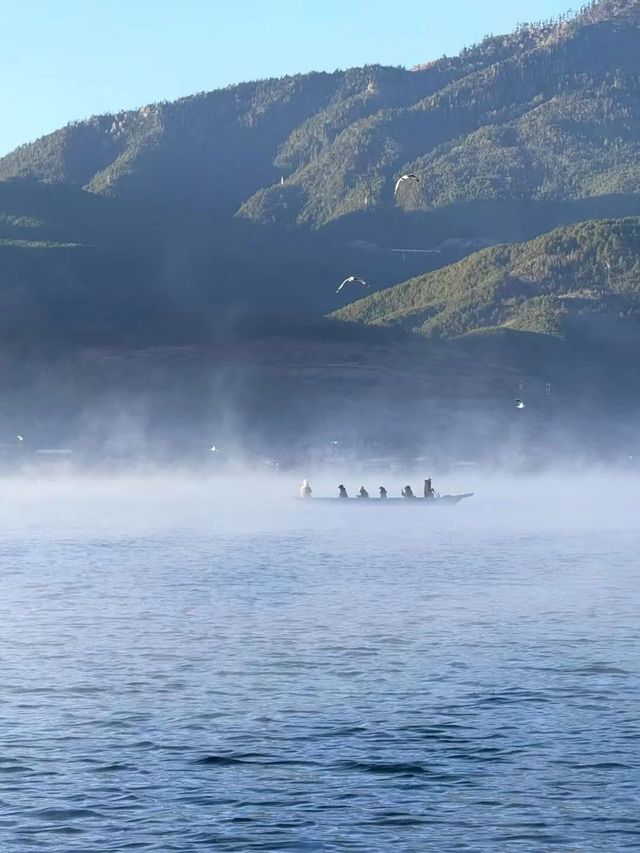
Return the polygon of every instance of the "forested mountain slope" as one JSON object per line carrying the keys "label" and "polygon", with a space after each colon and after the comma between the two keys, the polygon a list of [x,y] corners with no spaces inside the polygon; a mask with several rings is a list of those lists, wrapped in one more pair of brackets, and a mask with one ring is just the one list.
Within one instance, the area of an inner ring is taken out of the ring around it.
{"label": "forested mountain slope", "polygon": [[[639,193],[640,177],[640,0],[599,0],[571,19],[522,27],[510,35],[492,37],[452,58],[445,58],[411,70],[376,66],[251,83],[76,123],[22,147],[0,160],[0,178],[23,177],[74,184],[94,192],[130,198],[158,198],[226,215],[235,213],[259,223],[322,225],[362,211],[385,213],[395,209],[423,212],[481,202],[505,203],[577,200]],[[396,178],[408,170],[420,175],[420,183],[405,184],[394,200],[393,190]]]}
{"label": "forested mountain slope", "polygon": [[636,349],[640,344],[640,218],[618,220],[595,220],[561,228],[527,243],[493,247],[474,254],[460,262],[359,300],[335,313],[336,318],[374,325],[398,326],[430,337],[453,337],[479,331],[509,329],[570,339],[600,331],[600,343],[604,348],[634,341]]}
{"label": "forested mountain slope", "polygon": [[[350,124],[319,150],[308,142],[321,118],[312,119],[297,146],[308,154],[287,159],[287,147],[280,158],[295,170],[282,188],[262,190],[242,208],[243,214],[261,220],[272,217],[318,225],[359,210],[399,206],[407,210],[428,211],[450,205],[484,201],[580,199],[603,195],[637,193],[640,185],[639,159],[640,149],[640,4],[635,0],[613,3],[601,2],[576,18],[491,39],[469,53],[483,52],[493,60],[481,67],[469,66],[468,71],[410,106],[382,109]],[[397,176],[409,172],[417,173],[421,183],[406,183],[394,200],[393,188]]]}

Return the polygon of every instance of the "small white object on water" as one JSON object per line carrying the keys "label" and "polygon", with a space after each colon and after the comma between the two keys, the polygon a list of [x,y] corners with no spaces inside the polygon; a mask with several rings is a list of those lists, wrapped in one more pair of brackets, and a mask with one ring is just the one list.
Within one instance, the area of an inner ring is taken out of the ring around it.
{"label": "small white object on water", "polygon": [[24,440],[23,436],[19,434],[17,435],[17,439],[19,442],[23,442]]}
{"label": "small white object on water", "polygon": [[524,409],[525,408],[525,404],[523,400],[517,399],[515,402],[516,408],[520,409]]}

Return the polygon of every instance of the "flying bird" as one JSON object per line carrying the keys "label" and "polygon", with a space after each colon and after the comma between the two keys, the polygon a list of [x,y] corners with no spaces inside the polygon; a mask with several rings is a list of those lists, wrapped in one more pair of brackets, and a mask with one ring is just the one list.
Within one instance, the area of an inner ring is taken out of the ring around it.
{"label": "flying bird", "polygon": [[408,173],[410,174],[405,174],[400,177],[395,184],[394,195],[398,193],[397,192],[402,183],[409,180],[413,180],[419,183],[419,179],[414,173]]}
{"label": "flying bird", "polygon": [[341,283],[336,292],[339,293],[345,285],[357,283],[367,288],[368,288],[366,281],[356,276],[350,276]]}
{"label": "flying bird", "polygon": [[523,400],[517,399],[515,402],[516,408],[520,409],[524,409],[525,408],[525,404]]}

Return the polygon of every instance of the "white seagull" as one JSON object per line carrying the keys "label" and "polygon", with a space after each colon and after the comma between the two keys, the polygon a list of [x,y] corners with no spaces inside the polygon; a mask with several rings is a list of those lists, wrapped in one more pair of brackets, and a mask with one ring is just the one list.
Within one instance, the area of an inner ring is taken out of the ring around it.
{"label": "white seagull", "polygon": [[357,283],[367,288],[368,288],[366,281],[356,276],[350,276],[344,280],[338,288],[336,293],[339,293],[345,285]]}
{"label": "white seagull", "polygon": [[419,183],[419,179],[414,173],[408,173],[410,174],[405,174],[401,176],[395,184],[394,195],[398,193],[397,192],[402,183],[409,180],[413,180]]}

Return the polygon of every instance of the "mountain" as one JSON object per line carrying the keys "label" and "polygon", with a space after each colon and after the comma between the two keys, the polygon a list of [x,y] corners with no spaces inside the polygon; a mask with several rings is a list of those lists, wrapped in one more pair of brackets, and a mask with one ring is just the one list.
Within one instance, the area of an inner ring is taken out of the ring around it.
{"label": "mountain", "polygon": [[[557,229],[525,244],[503,245],[482,250],[462,261],[368,296],[334,313],[336,320],[418,334],[431,344],[446,345],[465,368],[469,383],[477,382],[478,400],[466,386],[466,401],[452,407],[440,392],[437,406],[446,412],[467,411],[469,432],[473,435],[478,421],[485,427],[475,438],[487,442],[486,434],[493,432],[497,445],[505,441],[504,397],[524,397],[535,413],[529,415],[529,433],[518,437],[524,447],[549,449],[558,436],[565,435],[562,456],[573,455],[596,437],[601,458],[623,447],[633,455],[640,439],[636,424],[640,409],[640,377],[637,370],[640,353],[640,217],[617,220],[594,220]],[[450,373],[443,367],[441,388],[451,381]]]}
{"label": "mountain", "polygon": [[[421,182],[403,185],[394,204],[405,210],[427,212],[447,207],[492,202],[526,202],[530,204],[637,194],[640,183],[638,160],[640,141],[640,4],[635,0],[595,4],[573,19],[535,27],[524,27],[510,36],[493,38],[461,54],[447,83],[406,107],[386,107],[338,127],[321,145],[314,145],[327,121],[324,115],[316,116],[295,134],[280,153],[280,162],[294,170],[285,183],[285,196],[278,186],[262,190],[242,207],[241,213],[260,221],[276,214],[282,196],[288,201],[287,220],[320,225],[366,209],[388,209],[394,205],[393,188],[398,175],[413,171]],[[418,75],[443,74],[451,62],[445,59],[415,71]]]}
{"label": "mountain", "polygon": [[509,329],[567,339],[600,326],[603,331],[602,340],[616,346],[630,335],[640,343],[638,321],[640,317],[640,217],[618,220],[593,220],[573,226],[565,226],[527,243],[496,246],[476,253],[460,262],[358,300],[333,314],[338,319],[376,325],[397,326],[430,337],[451,337],[488,330]]}
{"label": "mountain", "polygon": [[[323,448],[334,430],[371,445],[434,447],[464,441],[470,452],[512,434],[512,398],[527,388],[529,433],[518,436],[523,446],[537,437],[554,414],[575,436],[594,407],[625,423],[634,423],[640,392],[637,379],[640,179],[640,0],[599,0],[571,17],[520,28],[412,70],[375,66],[260,81],[71,124],[0,158],[0,391],[6,423],[25,417],[56,433],[57,441],[91,419],[83,412],[145,410],[144,425],[168,424],[200,446],[206,434],[239,431],[293,447],[310,435]],[[336,286],[352,273],[368,281],[370,296],[348,305],[361,291]],[[559,396],[573,395],[574,406],[553,411],[546,390],[551,384]],[[393,192],[397,178],[408,171],[420,177]]]}
{"label": "mountain", "polygon": [[538,379],[559,383],[568,397],[585,405],[620,415],[619,405],[635,408],[640,397],[640,381],[636,367],[640,354],[640,217],[617,220],[598,220],[562,227],[528,243],[497,246],[475,253],[463,261],[366,297],[334,313],[338,320],[413,332],[432,340],[451,340],[473,360],[502,365]]}
{"label": "mountain", "polygon": [[74,123],[31,144],[24,145],[0,161],[0,178],[24,177],[75,184],[93,192],[131,197],[149,196],[229,214],[257,190],[278,180],[285,171],[275,163],[280,149],[301,124],[333,104],[347,104],[364,96],[373,80],[384,88],[384,104],[403,104],[413,100],[416,80],[409,72],[375,67],[331,74],[319,73],[248,83],[167,103],[152,104],[139,110],[101,116]]}
{"label": "mountain", "polygon": [[[368,214],[357,229],[378,235],[391,229],[393,240],[402,238],[403,213],[412,212],[423,243],[443,235],[430,233],[434,211],[453,210],[447,237],[459,236],[456,230],[474,228],[498,240],[520,237],[506,232],[514,208],[536,223],[520,223],[526,238],[563,222],[588,218],[593,200],[603,200],[595,215],[611,217],[640,212],[640,0],[599,0],[574,17],[537,25],[524,25],[508,36],[493,36],[452,58],[445,58],[410,70],[376,66],[251,83],[76,123],[22,147],[0,160],[0,178],[26,178],[71,184],[98,193],[132,199],[153,199],[202,209],[220,216],[238,215],[261,224],[321,226],[342,221],[347,230],[354,216]],[[393,188],[398,175],[410,171],[420,175],[420,184],[405,184],[394,201]],[[494,223],[487,216],[487,209],[495,212]]]}

